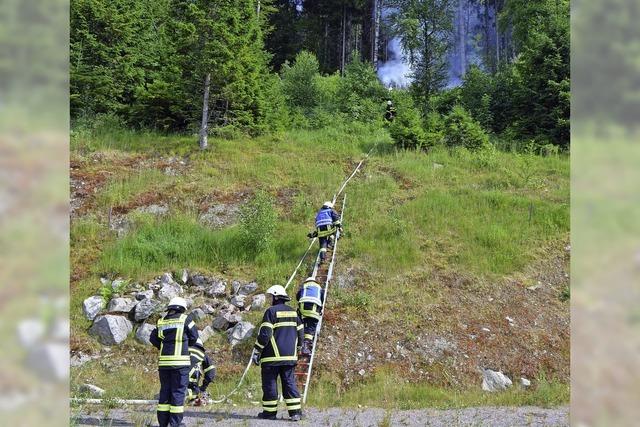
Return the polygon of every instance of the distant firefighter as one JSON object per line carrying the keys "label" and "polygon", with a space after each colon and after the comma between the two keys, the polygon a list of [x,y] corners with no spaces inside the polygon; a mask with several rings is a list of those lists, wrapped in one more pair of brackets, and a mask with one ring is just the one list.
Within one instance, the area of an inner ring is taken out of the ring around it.
{"label": "distant firefighter", "polygon": [[385,119],[387,122],[391,122],[394,120],[397,113],[396,109],[391,100],[388,100],[387,103],[385,115]]}

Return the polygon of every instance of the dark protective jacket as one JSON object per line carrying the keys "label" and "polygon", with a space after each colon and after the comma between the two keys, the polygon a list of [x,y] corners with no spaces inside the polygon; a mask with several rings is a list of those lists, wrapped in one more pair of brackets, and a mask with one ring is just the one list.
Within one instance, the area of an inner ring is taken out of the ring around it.
{"label": "dark protective jacket", "polygon": [[323,207],[318,212],[315,219],[315,224],[317,231],[317,237],[325,237],[334,233],[335,231],[335,227],[339,227],[341,223],[339,214],[334,210],[329,208]]}
{"label": "dark protective jacket", "polygon": [[284,303],[281,302],[268,308],[265,312],[254,347],[260,354],[260,363],[269,366],[278,366],[295,365],[297,362],[297,347],[301,345],[304,337],[303,326],[299,317],[294,309]]}
{"label": "dark protective jacket", "polygon": [[[197,392],[205,391],[208,386],[214,379],[216,374],[216,370],[211,360],[204,351],[204,347],[200,345],[198,345],[189,348],[191,365],[191,369],[189,373],[189,387]],[[202,377],[203,381],[201,385],[199,383]]]}
{"label": "dark protective jacket", "polygon": [[163,317],[158,320],[156,328],[151,332],[150,341],[154,346],[160,350],[158,367],[159,365],[159,369],[175,369],[191,366],[189,347],[197,345],[199,340],[198,331],[191,315],[185,314],[172,310]]}
{"label": "dark protective jacket", "polygon": [[312,317],[310,318],[320,319],[322,311],[322,306],[324,299],[324,291],[318,283],[314,282],[305,282],[296,294],[296,299],[299,303],[298,306],[298,310],[302,318]]}

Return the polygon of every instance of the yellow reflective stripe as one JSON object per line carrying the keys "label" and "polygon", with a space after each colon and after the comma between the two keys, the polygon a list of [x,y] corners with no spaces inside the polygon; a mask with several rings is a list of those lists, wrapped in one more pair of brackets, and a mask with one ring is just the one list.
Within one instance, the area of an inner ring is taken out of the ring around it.
{"label": "yellow reflective stripe", "polygon": [[173,355],[160,355],[159,358],[159,360],[185,360],[189,361],[190,360],[190,356],[188,355],[181,355],[177,356]]}
{"label": "yellow reflective stripe", "polygon": [[170,404],[158,404],[157,407],[157,411],[160,412],[165,412],[170,410]]}
{"label": "yellow reflective stripe", "polygon": [[303,329],[304,326],[301,324],[299,325],[298,325],[296,329],[299,330]]}
{"label": "yellow reflective stripe", "polygon": [[274,353],[275,357],[279,357],[280,356],[279,352],[274,336],[272,335],[270,340]]}
{"label": "yellow reflective stripe", "polygon": [[194,327],[195,326],[195,322],[192,320],[188,325],[188,329],[190,329]]}
{"label": "yellow reflective stripe", "polygon": [[301,402],[301,398],[291,398],[289,399],[284,399],[284,402],[287,403],[297,403]]}
{"label": "yellow reflective stripe", "polygon": [[271,357],[261,358],[261,362],[266,362],[285,361],[297,361],[297,356],[279,356],[275,357]]}
{"label": "yellow reflective stripe", "polygon": [[258,342],[256,340],[255,346],[261,349],[265,348],[264,347],[264,345],[262,345]]}
{"label": "yellow reflective stripe", "polygon": [[160,367],[167,367],[186,366],[190,366],[190,362],[188,361],[166,361],[164,362],[159,362],[158,365]]}
{"label": "yellow reflective stripe", "polygon": [[184,406],[170,406],[170,413],[183,413],[184,411]]}
{"label": "yellow reflective stripe", "polygon": [[192,347],[190,347],[189,350],[190,354],[194,356],[199,356],[200,358],[204,358],[205,355],[204,352],[203,352],[196,348]]}
{"label": "yellow reflective stripe", "polygon": [[292,317],[297,317],[297,313],[294,311],[280,311],[275,313],[277,318]]}
{"label": "yellow reflective stripe", "polygon": [[208,368],[204,369],[203,373],[205,373],[215,368],[215,366],[209,366]]}
{"label": "yellow reflective stripe", "polygon": [[313,339],[313,335],[309,334],[304,334],[304,338],[307,339],[313,340],[311,339]]}
{"label": "yellow reflective stripe", "polygon": [[292,406],[288,405],[287,406],[287,410],[294,410],[301,409],[301,405],[299,404],[295,405]]}
{"label": "yellow reflective stripe", "polygon": [[181,321],[180,327],[179,325],[176,332],[176,340],[174,352],[175,355],[178,356],[182,354],[182,347],[184,331],[184,322],[186,321],[187,317],[187,316],[183,314],[179,318]]}
{"label": "yellow reflective stripe", "polygon": [[276,405],[276,407],[263,406],[263,410],[266,412],[277,412],[278,409]]}
{"label": "yellow reflective stripe", "polygon": [[263,399],[262,404],[265,405],[277,405],[278,401],[279,400],[265,401]]}
{"label": "yellow reflective stripe", "polygon": [[273,324],[269,322],[263,322],[260,326],[261,329],[264,325],[264,327],[273,328]]}
{"label": "yellow reflective stripe", "polygon": [[297,322],[293,321],[291,322],[278,322],[274,324],[274,328],[282,327],[293,326],[293,327],[297,326]]}

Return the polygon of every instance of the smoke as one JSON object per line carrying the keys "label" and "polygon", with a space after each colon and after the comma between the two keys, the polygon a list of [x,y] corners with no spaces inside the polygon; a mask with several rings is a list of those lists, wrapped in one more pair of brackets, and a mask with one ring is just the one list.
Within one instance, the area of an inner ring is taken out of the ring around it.
{"label": "smoke", "polygon": [[380,79],[385,86],[390,87],[407,87],[411,82],[411,75],[412,71],[406,60],[406,56],[404,51],[402,48],[399,38],[392,38],[387,46],[387,51],[389,55],[388,60],[380,64],[377,72]]}

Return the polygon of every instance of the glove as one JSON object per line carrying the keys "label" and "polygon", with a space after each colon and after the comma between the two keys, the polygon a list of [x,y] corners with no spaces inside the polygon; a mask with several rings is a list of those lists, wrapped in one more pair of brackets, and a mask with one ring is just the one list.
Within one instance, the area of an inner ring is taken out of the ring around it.
{"label": "glove", "polygon": [[254,348],[251,358],[252,362],[257,366],[259,366],[260,362],[260,356],[259,352],[255,349]]}

